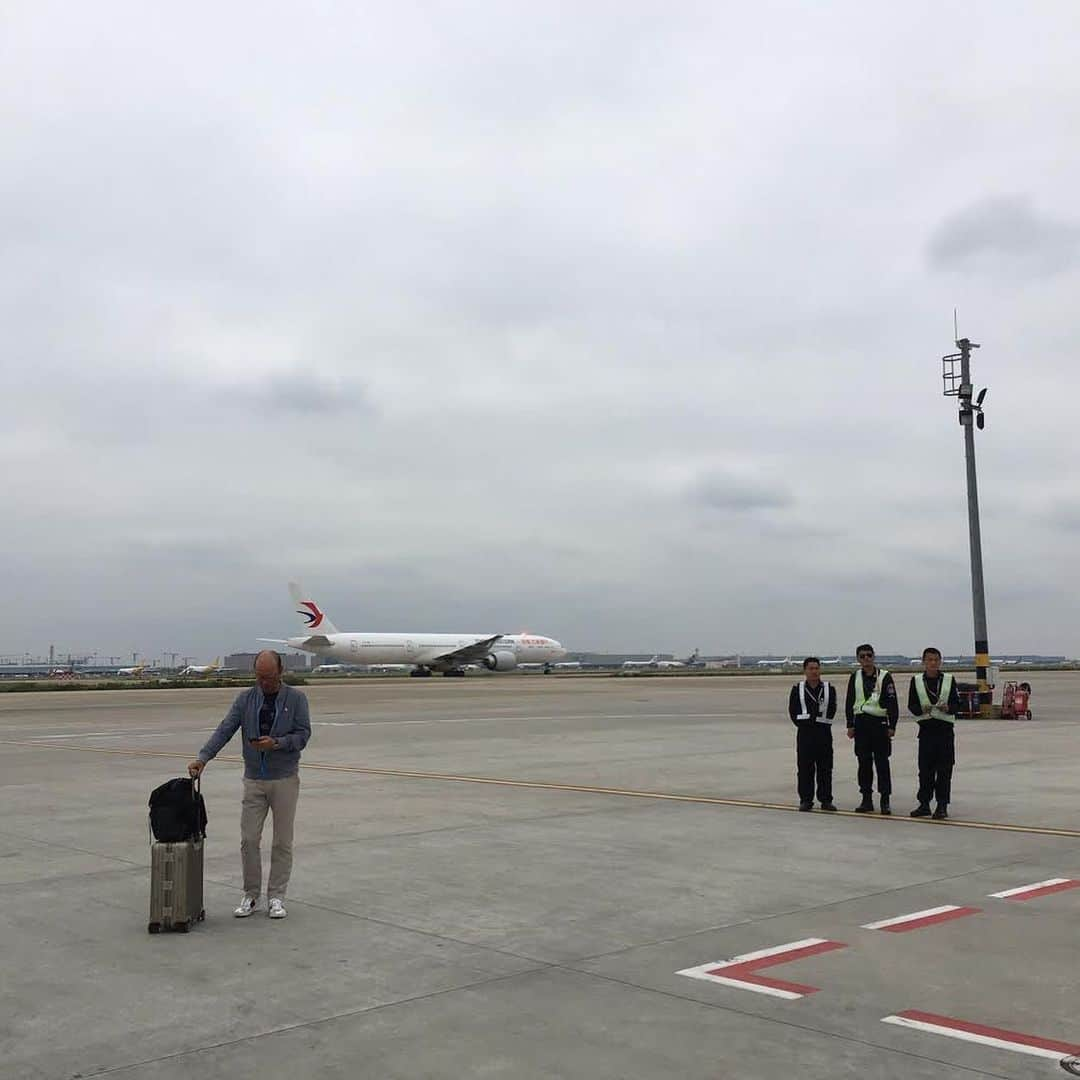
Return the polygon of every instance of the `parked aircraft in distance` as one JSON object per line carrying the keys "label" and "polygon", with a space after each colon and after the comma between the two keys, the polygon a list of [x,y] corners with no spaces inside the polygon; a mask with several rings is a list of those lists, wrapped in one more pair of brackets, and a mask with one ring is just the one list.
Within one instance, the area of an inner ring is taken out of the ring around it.
{"label": "parked aircraft in distance", "polygon": [[649,660],[637,660],[633,659],[624,661],[621,665],[623,669],[644,669],[657,667],[659,664],[659,659],[658,654],[654,654]]}
{"label": "parked aircraft in distance", "polygon": [[793,663],[790,655],[782,659],[765,659],[757,661],[757,666],[774,668],[779,667],[785,667]]}
{"label": "parked aircraft in distance", "polygon": [[581,670],[582,666],[581,661],[562,661],[554,664],[553,666],[555,670]]}
{"label": "parked aircraft in distance", "polygon": [[307,633],[288,639],[259,639],[314,654],[327,659],[357,664],[410,667],[412,675],[429,676],[436,670],[447,676],[462,676],[471,663],[493,671],[509,671],[526,662],[551,662],[565,655],[566,651],[558,641],[548,637],[532,634],[396,632],[339,632],[316,602],[306,598],[297,583],[289,583],[289,592]]}
{"label": "parked aircraft in distance", "polygon": [[700,659],[700,652],[696,648],[691,655],[681,660],[657,660],[655,666],[660,669],[684,669],[689,667],[704,666]]}
{"label": "parked aircraft in distance", "polygon": [[119,668],[116,673],[118,676],[131,677],[137,677],[142,675],[146,668],[147,664],[143,664],[131,667]]}
{"label": "parked aircraft in distance", "polygon": [[221,667],[221,659],[219,656],[213,663],[206,665],[190,665],[182,669],[179,673],[180,676],[210,675],[219,671]]}

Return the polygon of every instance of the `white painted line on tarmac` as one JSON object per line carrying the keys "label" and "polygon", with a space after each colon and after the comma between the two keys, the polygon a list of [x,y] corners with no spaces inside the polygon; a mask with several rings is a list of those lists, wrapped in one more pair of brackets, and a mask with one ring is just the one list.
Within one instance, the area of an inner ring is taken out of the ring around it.
{"label": "white painted line on tarmac", "polygon": [[163,738],[177,736],[194,735],[205,732],[210,729],[201,727],[192,729],[171,729],[167,731],[142,732],[136,731],[114,732],[84,732],[76,734],[62,734],[36,735],[31,738],[31,743],[45,743],[56,740],[77,739]]}
{"label": "white painted line on tarmac", "polygon": [[[394,720],[312,721],[312,727],[362,727],[473,723],[512,721],[523,722],[640,719],[714,719],[737,718],[745,714],[737,713],[634,713],[624,714],[529,715],[525,716],[503,714],[489,716],[440,717]],[[97,731],[41,735],[35,734],[28,736],[32,741],[120,737],[126,735],[132,737],[151,737],[148,733],[113,731]],[[201,727],[196,729],[171,729],[167,734],[186,734],[205,730]]]}
{"label": "white painted line on tarmac", "polygon": [[1061,878],[1052,878],[1043,881],[989,894],[990,898],[1022,900],[1027,900],[1074,888],[1080,887],[1080,880]]}
{"label": "white painted line on tarmac", "polygon": [[1080,1053],[1080,1043],[1072,1044],[974,1023],[917,1010],[907,1010],[901,1013],[883,1018],[881,1022],[934,1034],[940,1035],[1010,1051],[1059,1061],[1064,1057]]}
{"label": "white painted line on tarmac", "polygon": [[707,964],[679,971],[676,974],[733,988],[767,995],[787,1000],[795,1000],[817,992],[819,988],[763,976],[756,974],[760,969],[793,962],[823,953],[847,947],[844,943],[817,938],[811,938],[737,956],[727,961]]}
{"label": "white painted line on tarmac", "polygon": [[953,905],[941,906],[867,924],[863,924],[861,928],[871,930],[882,930],[890,932],[907,932],[974,914],[980,913],[980,909]]}
{"label": "white painted line on tarmac", "polygon": [[418,719],[358,721],[357,724],[364,727],[456,723],[475,723],[509,721],[526,722],[549,721],[569,721],[639,719],[716,719],[739,718],[746,715],[742,713],[635,713],[626,714],[518,715],[469,716],[465,717],[437,717]]}
{"label": "white painted line on tarmac", "polygon": [[777,987],[754,984],[744,980],[719,976],[713,973],[717,970],[717,965],[704,965],[703,967],[683,970],[675,974],[702,980],[736,989],[759,993],[787,1000],[798,1000],[807,995],[799,992],[790,991]]}
{"label": "white painted line on tarmac", "polygon": [[35,741],[41,741],[67,739],[116,737],[129,736],[134,737],[139,733],[129,732],[106,731],[108,732],[85,732],[65,734],[36,735],[31,737]]}

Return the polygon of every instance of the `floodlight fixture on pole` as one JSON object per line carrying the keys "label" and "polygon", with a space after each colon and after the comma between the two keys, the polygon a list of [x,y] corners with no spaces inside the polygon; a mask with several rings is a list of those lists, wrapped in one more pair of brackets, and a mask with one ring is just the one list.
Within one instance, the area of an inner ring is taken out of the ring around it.
{"label": "floodlight fixture on pole", "polygon": [[959,405],[959,420],[964,432],[966,471],[976,673],[981,716],[992,715],[992,691],[987,678],[990,661],[988,637],[974,436],[975,429],[983,430],[985,426],[983,404],[987,392],[985,388],[975,395],[971,374],[971,350],[981,347],[966,338],[958,338],[955,343],[960,352],[942,357],[944,396],[957,396]]}

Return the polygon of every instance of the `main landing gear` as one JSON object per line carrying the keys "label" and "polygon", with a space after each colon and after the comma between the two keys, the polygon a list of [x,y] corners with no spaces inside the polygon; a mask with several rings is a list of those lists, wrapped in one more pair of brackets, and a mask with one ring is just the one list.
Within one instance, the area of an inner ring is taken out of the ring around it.
{"label": "main landing gear", "polygon": [[465,672],[464,668],[450,668],[443,671],[443,677],[465,677]]}
{"label": "main landing gear", "polygon": [[431,669],[426,667],[421,666],[413,669],[410,673],[410,677],[430,677],[432,673]]}

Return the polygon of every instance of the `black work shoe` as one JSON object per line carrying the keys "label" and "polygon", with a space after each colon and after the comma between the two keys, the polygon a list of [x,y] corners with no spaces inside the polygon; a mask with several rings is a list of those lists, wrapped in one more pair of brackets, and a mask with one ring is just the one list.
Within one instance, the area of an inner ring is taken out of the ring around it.
{"label": "black work shoe", "polygon": [[880,814],[887,816],[891,815],[890,797],[882,795],[880,803]]}
{"label": "black work shoe", "polygon": [[831,812],[836,812],[837,808],[835,804],[831,801],[821,802],[821,810]]}
{"label": "black work shoe", "polygon": [[799,810],[804,812],[807,811],[811,811],[813,808],[813,801],[801,801],[799,805]]}
{"label": "black work shoe", "polygon": [[947,807],[939,805],[934,811],[932,816],[934,820],[943,820],[948,818]]}
{"label": "black work shoe", "polygon": [[931,815],[931,810],[928,804],[920,804],[918,807],[910,812],[910,817],[917,818],[926,817]]}
{"label": "black work shoe", "polygon": [[855,809],[855,813],[869,813],[873,812],[874,808],[872,800],[869,796],[863,798],[863,801]]}

